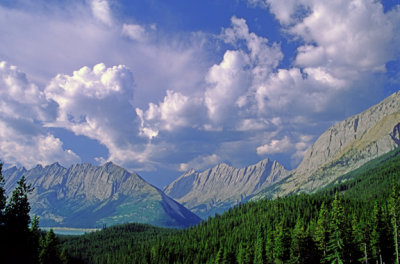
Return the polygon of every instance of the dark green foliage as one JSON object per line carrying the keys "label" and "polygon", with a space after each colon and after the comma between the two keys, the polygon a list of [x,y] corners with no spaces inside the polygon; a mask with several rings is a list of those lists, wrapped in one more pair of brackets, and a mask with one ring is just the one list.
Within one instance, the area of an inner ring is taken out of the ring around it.
{"label": "dark green foliage", "polygon": [[[4,186],[5,182],[3,177],[2,174],[2,168],[3,164],[1,162],[0,164],[0,224],[4,223],[4,216],[5,212],[4,211],[6,206],[7,198],[5,192]],[[0,228],[2,227],[1,225]]]}
{"label": "dark green foliage", "polygon": [[337,193],[336,193],[334,201],[332,203],[332,208],[329,221],[330,222],[329,231],[329,238],[327,248],[327,254],[326,258],[329,264],[330,263],[340,264],[344,263],[345,257],[345,234],[346,230],[345,221],[344,208],[340,199]]}
{"label": "dark green foliage", "polygon": [[400,240],[399,231],[400,209],[400,186],[395,181],[393,184],[392,193],[390,199],[390,214],[393,231],[393,235],[395,250],[395,263],[398,264],[400,263],[399,248],[399,238]]}
{"label": "dark green foliage", "polygon": [[[8,264],[9,263],[34,263],[37,259],[33,255],[36,250],[32,242],[32,234],[29,229],[30,219],[29,213],[30,211],[30,206],[28,200],[28,193],[32,190],[30,185],[27,185],[24,176],[19,181],[8,202],[5,209],[4,221],[6,242],[4,247]],[[21,254],[21,249],[23,249],[28,254]]]}
{"label": "dark green foliage", "polygon": [[[28,194],[33,190],[29,184],[27,184],[24,177],[19,180],[15,189],[12,194],[7,204],[7,199],[5,195],[4,184],[4,180],[2,174],[2,165],[0,162],[0,249],[1,263],[7,264],[11,263],[38,264],[39,262],[39,252],[44,251],[39,242],[43,239],[44,234],[39,228],[39,219],[36,215],[30,223],[30,207],[28,199]],[[45,253],[50,248],[59,248],[59,243],[54,233],[50,232],[51,243],[46,238],[46,243],[43,243],[46,248]],[[49,261],[41,261],[40,263],[67,263],[67,254],[64,250],[64,256],[61,260],[59,251],[55,251],[54,255],[58,254],[58,258],[54,258]],[[63,259],[65,262],[60,261]]]}
{"label": "dark green foliage", "polygon": [[80,263],[367,263],[375,263],[381,259],[385,263],[396,263],[395,240],[396,233],[395,229],[399,213],[399,193],[391,190],[393,185],[398,185],[400,178],[400,156],[396,151],[380,159],[364,166],[350,175],[343,176],[340,182],[312,195],[300,194],[274,200],[268,200],[246,203],[236,207],[223,214],[211,218],[197,226],[182,230],[173,230],[157,228],[145,225],[131,224],[108,228],[102,231],[78,237],[62,238],[62,244],[71,257],[70,263],[79,263],[74,261],[83,261]]}
{"label": "dark green foliage", "polygon": [[44,240],[41,240],[41,250],[39,256],[39,263],[41,264],[45,264],[60,263],[61,261],[61,257],[60,259],[61,252],[59,247],[59,243],[58,239],[54,233],[52,229],[47,233],[47,234]]}

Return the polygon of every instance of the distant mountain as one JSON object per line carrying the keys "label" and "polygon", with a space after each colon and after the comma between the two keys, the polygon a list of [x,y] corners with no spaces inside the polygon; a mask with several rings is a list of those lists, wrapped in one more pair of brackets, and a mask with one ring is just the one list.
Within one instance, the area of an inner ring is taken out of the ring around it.
{"label": "distant mountain", "polygon": [[323,133],[311,147],[307,151],[302,162],[294,172],[288,177],[280,182],[268,187],[254,198],[283,196],[295,192],[312,192],[332,182],[340,176],[352,171],[358,168],[367,162],[393,150],[400,146],[400,92],[396,92],[378,104],[359,114],[353,116],[333,126]]}
{"label": "distant mountain", "polygon": [[109,162],[101,166],[95,166],[88,164],[80,164],[65,168],[57,163],[44,167],[39,165],[31,170],[14,167],[3,172],[6,182],[5,187],[7,192],[10,193],[18,180],[24,175],[29,183],[35,188],[29,199],[31,207],[31,214],[40,216],[40,226],[85,227],[95,227],[130,222],[147,223],[160,226],[171,227],[186,227],[200,222],[200,218],[172,199],[167,196],[160,190],[144,181],[137,173],[130,173],[124,169]]}
{"label": "distant mountain", "polygon": [[163,189],[165,193],[198,215],[203,218],[214,215],[216,213],[222,213],[235,205],[246,201],[254,194],[275,182],[279,181],[286,177],[289,173],[284,167],[277,162],[266,159],[253,165],[240,169],[234,168],[223,163],[202,172],[197,172],[194,170],[189,170]]}

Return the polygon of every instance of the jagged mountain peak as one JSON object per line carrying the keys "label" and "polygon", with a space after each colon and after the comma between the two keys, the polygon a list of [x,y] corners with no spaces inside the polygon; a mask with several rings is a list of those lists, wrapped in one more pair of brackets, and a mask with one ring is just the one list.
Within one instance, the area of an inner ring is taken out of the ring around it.
{"label": "jagged mountain peak", "polygon": [[212,168],[199,172],[192,170],[183,174],[170,184],[164,188],[165,193],[173,198],[204,218],[215,213],[220,213],[228,209],[232,206],[245,201],[252,195],[270,184],[287,176],[289,172],[281,165],[278,162],[265,159],[257,163],[244,168],[235,168],[224,163],[220,163]]}
{"label": "jagged mountain peak", "polygon": [[130,173],[125,169],[110,162],[108,162],[99,167],[88,163],[76,164],[66,168],[57,163],[46,166],[37,166],[29,171],[7,170],[3,172],[6,182],[6,190],[11,191],[15,186],[17,180],[23,176],[35,189],[29,198],[32,209],[31,213],[39,216],[41,224],[45,226],[90,227],[129,222],[139,222],[171,227],[181,227],[199,223],[200,219],[181,205],[174,201],[160,190],[149,184],[136,173]]}

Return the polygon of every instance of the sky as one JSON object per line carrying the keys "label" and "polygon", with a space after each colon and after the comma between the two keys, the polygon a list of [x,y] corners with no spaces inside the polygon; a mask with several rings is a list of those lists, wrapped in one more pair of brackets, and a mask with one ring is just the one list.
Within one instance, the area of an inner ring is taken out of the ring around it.
{"label": "sky", "polygon": [[15,165],[31,168],[39,164],[46,165],[58,162],[67,167],[75,163],[90,163],[98,165],[110,161],[138,174],[155,186],[162,187],[189,169],[204,170],[222,162],[241,168],[267,158],[278,161],[288,169],[296,168],[308,147],[330,126],[366,109],[400,89],[400,0],[286,0],[139,0],[98,0],[54,1],[2,0],[0,4],[0,158],[7,168]]}

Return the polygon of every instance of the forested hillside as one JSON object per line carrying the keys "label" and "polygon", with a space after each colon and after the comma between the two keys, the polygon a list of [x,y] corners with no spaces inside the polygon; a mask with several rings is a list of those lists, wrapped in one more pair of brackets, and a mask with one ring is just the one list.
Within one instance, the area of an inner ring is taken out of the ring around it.
{"label": "forested hillside", "polygon": [[312,195],[303,194],[269,200],[246,203],[232,209],[223,215],[208,219],[197,226],[182,230],[169,230],[134,224],[114,227],[96,233],[78,237],[63,238],[62,245],[71,257],[70,262],[80,263],[366,263],[398,263],[398,226],[400,210],[400,193],[399,189],[400,171],[400,158],[399,151],[394,151],[377,160],[372,161],[351,174],[345,175],[339,179],[336,185],[330,186]]}

